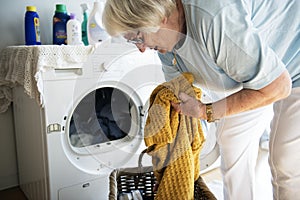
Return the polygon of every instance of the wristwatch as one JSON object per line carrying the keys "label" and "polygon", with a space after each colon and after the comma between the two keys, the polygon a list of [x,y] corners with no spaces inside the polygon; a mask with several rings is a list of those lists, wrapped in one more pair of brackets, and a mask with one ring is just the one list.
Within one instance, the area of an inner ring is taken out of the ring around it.
{"label": "wristwatch", "polygon": [[213,114],[213,112],[212,103],[208,103],[210,104],[206,104],[206,110],[207,122],[210,122],[208,123],[213,122],[215,121]]}

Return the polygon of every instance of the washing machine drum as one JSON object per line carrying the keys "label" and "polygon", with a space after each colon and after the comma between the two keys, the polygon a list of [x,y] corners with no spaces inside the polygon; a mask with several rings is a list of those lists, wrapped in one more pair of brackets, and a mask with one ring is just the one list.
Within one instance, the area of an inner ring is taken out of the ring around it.
{"label": "washing machine drum", "polygon": [[94,155],[101,154],[102,157],[107,156],[109,160],[117,155],[119,157],[123,157],[126,163],[126,157],[131,158],[133,154],[138,154],[140,149],[139,148],[143,142],[143,124],[145,119],[144,115],[145,109],[139,94],[134,89],[130,89],[127,87],[122,87],[123,84],[112,83],[108,84],[103,83],[101,86],[84,96],[74,110],[69,123],[69,143],[74,151],[78,154],[85,154]]}
{"label": "washing machine drum", "polygon": [[105,87],[93,91],[83,98],[76,108],[71,119],[69,132],[70,142],[72,146],[78,148],[93,145],[99,145],[105,143],[107,143],[125,138],[130,132],[132,124],[132,117],[134,110],[134,102],[124,93],[118,89],[110,87]]}

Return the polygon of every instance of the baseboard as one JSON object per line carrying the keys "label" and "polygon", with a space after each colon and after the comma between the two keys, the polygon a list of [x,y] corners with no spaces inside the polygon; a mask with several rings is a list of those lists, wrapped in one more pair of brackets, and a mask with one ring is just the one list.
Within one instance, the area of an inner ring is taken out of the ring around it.
{"label": "baseboard", "polygon": [[0,178],[0,190],[4,190],[10,188],[15,187],[19,185],[18,180],[18,175],[16,174],[12,174],[14,175],[2,176]]}

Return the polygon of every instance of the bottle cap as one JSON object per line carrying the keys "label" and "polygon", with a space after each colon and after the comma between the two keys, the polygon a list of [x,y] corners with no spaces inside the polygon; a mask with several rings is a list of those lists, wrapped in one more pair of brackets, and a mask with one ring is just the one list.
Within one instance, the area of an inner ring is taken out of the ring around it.
{"label": "bottle cap", "polygon": [[88,10],[88,5],[86,3],[83,3],[79,5],[82,7],[83,12],[84,12]]}
{"label": "bottle cap", "polygon": [[36,12],[36,7],[34,6],[27,6],[26,9],[28,11]]}
{"label": "bottle cap", "polygon": [[70,14],[70,19],[75,19],[76,15],[73,13]]}
{"label": "bottle cap", "polygon": [[55,9],[56,12],[65,13],[66,11],[66,5],[62,4],[56,4],[56,11]]}

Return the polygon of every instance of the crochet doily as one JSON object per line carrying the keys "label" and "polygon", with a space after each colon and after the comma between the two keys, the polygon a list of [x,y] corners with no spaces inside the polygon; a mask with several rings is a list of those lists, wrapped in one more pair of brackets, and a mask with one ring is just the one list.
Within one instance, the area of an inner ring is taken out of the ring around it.
{"label": "crochet doily", "polygon": [[13,99],[12,92],[12,88],[19,84],[24,86],[24,91],[31,98],[35,98],[39,104],[43,106],[42,90],[38,88],[43,85],[40,76],[40,72],[54,68],[66,68],[81,67],[88,57],[94,50],[94,46],[76,46],[60,45],[62,46],[54,45],[41,45],[39,46],[10,46],[3,49],[0,55],[0,113],[5,112],[8,108]]}

